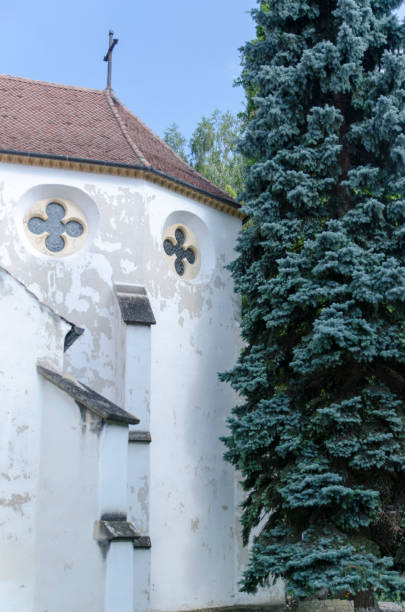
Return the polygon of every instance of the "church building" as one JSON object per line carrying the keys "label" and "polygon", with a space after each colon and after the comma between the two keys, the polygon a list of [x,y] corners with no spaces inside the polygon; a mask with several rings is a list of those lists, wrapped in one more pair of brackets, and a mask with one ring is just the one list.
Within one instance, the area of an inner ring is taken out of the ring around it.
{"label": "church building", "polygon": [[95,90],[0,75],[0,410],[1,414],[0,547],[0,611],[9,612],[168,612],[229,608],[272,608],[284,600],[280,583],[251,596],[239,592],[238,584],[249,557],[240,537],[239,506],[243,498],[234,469],[223,460],[224,447],[220,439],[227,432],[226,419],[238,399],[228,385],[220,382],[217,374],[233,367],[240,351],[240,303],[226,265],[236,257],[234,250],[242,219],[237,203],[190,167],[118,100],[111,88]]}

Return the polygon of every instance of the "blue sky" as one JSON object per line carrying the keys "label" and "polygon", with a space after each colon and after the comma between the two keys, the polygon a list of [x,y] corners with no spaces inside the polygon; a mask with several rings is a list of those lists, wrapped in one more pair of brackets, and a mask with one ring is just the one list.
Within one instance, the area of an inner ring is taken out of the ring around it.
{"label": "blue sky", "polygon": [[[47,0],[14,0],[14,2],[3,2],[0,13],[2,25],[2,47],[0,73],[94,88],[104,88],[106,79],[106,64],[102,59],[108,47],[108,31],[111,27],[120,41],[114,52],[113,75],[113,88],[118,97],[161,137],[170,123],[176,122],[186,137],[190,136],[201,116],[210,114],[215,108],[237,112],[243,108],[243,90],[232,86],[240,71],[239,47],[254,36],[254,25],[248,10],[256,6],[256,0],[82,0],[69,0],[62,2]],[[405,16],[405,7],[400,14]]]}
{"label": "blue sky", "polygon": [[123,0],[70,0],[63,2],[44,0],[19,0],[12,2],[2,2],[1,12],[2,30],[2,48],[0,73],[24,77],[101,89],[105,87],[107,65],[102,60],[108,46],[108,31],[111,27],[120,41],[114,51],[112,85],[117,96],[160,136],[172,121],[178,123],[184,134],[188,137],[202,116],[209,114],[217,107],[237,112],[243,107],[243,90],[233,87],[233,81],[240,73],[239,47],[254,35],[254,26],[248,11],[256,5],[255,0]]}

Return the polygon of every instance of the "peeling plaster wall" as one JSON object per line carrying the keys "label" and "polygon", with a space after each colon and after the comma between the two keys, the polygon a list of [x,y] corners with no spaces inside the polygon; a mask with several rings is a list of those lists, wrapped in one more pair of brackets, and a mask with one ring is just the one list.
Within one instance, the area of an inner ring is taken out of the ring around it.
{"label": "peeling plaster wall", "polygon": [[[99,473],[100,449],[102,433],[100,419],[85,409],[80,410],[75,401],[48,381],[41,380],[43,394],[40,469],[38,493],[38,505],[35,527],[36,549],[35,561],[36,575],[36,586],[33,612],[85,610],[89,612],[102,612],[104,608],[104,587],[106,568],[106,551],[102,550],[93,537],[94,523],[100,516],[100,490]],[[28,608],[21,608],[21,612],[28,612]]]}
{"label": "peeling plaster wall", "polygon": [[19,283],[4,271],[0,271],[0,336],[2,340],[2,349],[0,353],[0,411],[1,415],[0,442],[0,577],[0,609],[9,612],[24,612],[32,609],[36,577],[35,557],[37,541],[34,528],[39,502],[40,447],[42,420],[42,396],[40,383],[36,368],[37,359],[56,369],[60,368],[64,337],[71,327],[41,304]]}
{"label": "peeling plaster wall", "polygon": [[[229,386],[218,382],[217,372],[233,367],[239,351],[239,299],[233,295],[231,278],[224,266],[234,258],[234,244],[241,224],[238,219],[159,186],[137,179],[34,167],[2,164],[0,175],[0,262],[41,299],[62,315],[86,330],[65,355],[65,370],[117,403],[125,404],[124,382],[125,358],[123,327],[113,290],[115,281],[145,286],[157,321],[151,332],[150,453],[150,533],[152,540],[151,569],[151,609],[156,610],[183,610],[233,604],[240,601],[237,587],[240,571],[241,550],[236,532],[235,505],[240,501],[235,494],[235,473],[223,460],[223,447],[218,438],[226,433],[226,418],[236,399]],[[33,254],[21,229],[27,191],[39,185],[53,185],[79,189],[94,207],[88,216],[90,237],[85,247],[74,255],[64,258]],[[198,240],[201,253],[201,272],[192,280],[183,280],[170,270],[162,245],[162,235],[166,228],[181,221],[188,225]],[[267,592],[254,597],[243,597],[243,602],[262,603],[270,600]],[[277,602],[282,596],[277,589],[271,596]],[[135,508],[139,501],[129,499],[129,505]],[[141,420],[139,429],[147,429]]]}
{"label": "peeling plaster wall", "polygon": [[[94,537],[95,523],[104,511],[124,515],[127,509],[127,479],[128,429],[126,425],[102,422],[101,418],[83,407],[38,374],[36,364],[40,362],[57,371],[62,370],[64,341],[71,326],[40,301],[5,270],[0,269],[0,332],[3,344],[0,353],[0,409],[2,426],[0,430],[0,610],[10,612],[32,612],[85,610],[89,612],[105,612],[124,609],[132,612],[132,543],[125,542],[126,555],[117,555],[113,545],[98,544]],[[116,596],[130,601],[125,609],[118,601],[110,603]],[[114,577],[119,575],[119,589],[115,588]],[[109,593],[108,587],[112,582],[114,587]]]}

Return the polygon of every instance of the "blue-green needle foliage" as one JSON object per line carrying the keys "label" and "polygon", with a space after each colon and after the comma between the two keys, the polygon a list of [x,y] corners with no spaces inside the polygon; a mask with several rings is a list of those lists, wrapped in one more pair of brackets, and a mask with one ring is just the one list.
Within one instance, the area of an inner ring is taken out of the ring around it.
{"label": "blue-green needle foliage", "polygon": [[252,592],[272,575],[285,577],[289,591],[299,597],[308,597],[324,587],[337,596],[344,590],[355,594],[368,589],[394,597],[405,593],[399,574],[405,570],[405,70],[403,28],[391,11],[401,4],[398,0],[269,0],[252,12],[261,36],[243,48],[245,86],[256,94],[241,150],[251,162],[247,174],[244,211],[249,220],[239,238],[238,257],[231,267],[237,291],[243,295],[243,336],[246,343],[235,369],[221,377],[230,382],[242,399],[230,418],[226,458],[240,470],[246,495],[242,520],[245,542],[254,534],[251,559],[241,588]]}

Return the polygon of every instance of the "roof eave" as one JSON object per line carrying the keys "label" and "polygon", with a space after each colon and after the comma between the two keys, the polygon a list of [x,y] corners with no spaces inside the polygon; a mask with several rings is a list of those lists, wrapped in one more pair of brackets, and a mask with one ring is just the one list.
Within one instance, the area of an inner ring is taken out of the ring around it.
{"label": "roof eave", "polygon": [[[51,168],[56,161],[62,167],[73,169],[75,165],[88,166],[87,171],[94,171],[91,167],[97,168],[98,172],[114,173],[121,174],[120,170],[124,172],[139,174],[146,178],[150,175],[152,177],[170,183],[193,193],[198,194],[203,197],[197,199],[203,201],[207,199],[206,203],[225,212],[243,219],[244,215],[241,212],[239,204],[230,198],[220,196],[198,187],[190,183],[181,180],[152,167],[146,167],[141,165],[125,164],[117,162],[108,162],[100,160],[77,158],[70,156],[60,156],[52,154],[47,154],[6,149],[0,149],[0,161],[12,163],[18,161],[14,158],[21,158],[21,161],[35,165],[46,165],[47,160]],[[159,182],[159,180],[155,180],[152,182]]]}

